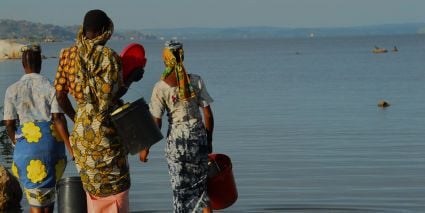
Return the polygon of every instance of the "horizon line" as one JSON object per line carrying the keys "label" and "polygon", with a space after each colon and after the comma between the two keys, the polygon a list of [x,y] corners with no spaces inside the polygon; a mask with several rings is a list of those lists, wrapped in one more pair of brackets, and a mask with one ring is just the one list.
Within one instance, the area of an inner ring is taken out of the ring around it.
{"label": "horizon line", "polygon": [[[349,28],[362,28],[382,26],[407,25],[421,25],[421,24],[425,25],[425,22],[409,22],[397,23],[393,23],[371,24],[358,25],[338,26],[301,26],[297,27],[291,26],[283,26],[261,25],[251,25],[229,26],[211,26],[207,27],[203,26],[193,26],[171,27],[157,27],[135,28],[116,28],[116,30],[138,30],[142,29],[151,30],[163,30],[176,29],[174,30],[183,29],[226,29],[249,28],[263,28],[286,29],[326,29]],[[39,22],[35,22],[28,20],[24,19],[20,19],[0,18],[0,21],[6,20],[13,21],[24,21],[36,24],[49,25],[64,27],[74,27],[79,26],[82,24],[66,25],[62,25],[47,23]]]}

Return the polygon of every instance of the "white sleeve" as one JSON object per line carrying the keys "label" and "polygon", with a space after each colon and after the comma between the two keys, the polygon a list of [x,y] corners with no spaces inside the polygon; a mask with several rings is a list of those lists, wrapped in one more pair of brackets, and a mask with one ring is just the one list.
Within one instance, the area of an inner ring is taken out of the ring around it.
{"label": "white sleeve", "polygon": [[204,82],[200,76],[196,75],[193,76],[195,77],[194,80],[196,85],[192,85],[199,91],[197,93],[198,103],[201,107],[205,107],[210,105],[213,101],[212,97],[209,94],[206,87]]}
{"label": "white sleeve", "polygon": [[54,94],[52,98],[51,107],[51,113],[63,113],[63,111],[59,105],[57,100],[56,98],[56,94]]}
{"label": "white sleeve", "polygon": [[162,118],[163,115],[165,111],[165,105],[164,98],[159,87],[158,83],[154,86],[153,90],[150,103],[149,105],[150,111],[153,117],[158,118]]}
{"label": "white sleeve", "polygon": [[11,96],[11,92],[9,87],[6,91],[5,95],[4,104],[4,109],[3,120],[13,120],[18,119],[17,110],[13,102],[14,98],[12,97]]}

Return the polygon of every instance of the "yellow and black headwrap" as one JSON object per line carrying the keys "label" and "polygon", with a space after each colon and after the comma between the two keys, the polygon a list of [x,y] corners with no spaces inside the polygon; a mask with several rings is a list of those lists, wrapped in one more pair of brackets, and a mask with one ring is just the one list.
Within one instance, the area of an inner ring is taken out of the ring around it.
{"label": "yellow and black headwrap", "polygon": [[179,98],[182,100],[187,100],[193,97],[195,97],[195,93],[191,84],[190,85],[190,80],[188,75],[184,67],[183,62],[183,44],[179,42],[171,40],[165,43],[165,47],[163,51],[163,59],[166,67],[161,77],[162,81],[163,80],[172,73],[175,72],[177,80],[179,91]]}

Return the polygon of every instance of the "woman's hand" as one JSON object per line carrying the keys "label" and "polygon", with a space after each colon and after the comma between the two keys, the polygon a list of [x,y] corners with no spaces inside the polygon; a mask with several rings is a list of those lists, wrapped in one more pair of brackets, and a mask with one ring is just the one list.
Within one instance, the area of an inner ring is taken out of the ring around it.
{"label": "woman's hand", "polygon": [[149,148],[147,148],[139,152],[139,158],[141,162],[147,162],[148,160],[148,158],[147,158],[149,154]]}

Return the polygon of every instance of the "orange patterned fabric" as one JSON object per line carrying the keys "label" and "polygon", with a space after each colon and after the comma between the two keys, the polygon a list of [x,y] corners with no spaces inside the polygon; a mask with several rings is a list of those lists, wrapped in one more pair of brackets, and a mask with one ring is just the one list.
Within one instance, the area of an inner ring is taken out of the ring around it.
{"label": "orange patterned fabric", "polygon": [[77,74],[76,69],[76,65],[78,59],[77,54],[77,49],[76,45],[71,47],[62,49],[59,59],[59,63],[55,79],[54,85],[57,91],[63,91],[68,92],[74,97],[77,102],[81,102],[84,96],[83,90],[82,89],[82,85],[76,81]]}

